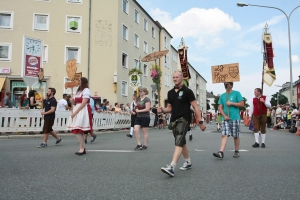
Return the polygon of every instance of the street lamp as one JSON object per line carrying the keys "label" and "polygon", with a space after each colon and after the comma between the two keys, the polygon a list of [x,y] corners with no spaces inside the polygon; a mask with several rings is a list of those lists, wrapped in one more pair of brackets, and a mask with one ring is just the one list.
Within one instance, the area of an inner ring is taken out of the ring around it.
{"label": "street lamp", "polygon": [[288,32],[289,48],[289,56],[290,72],[290,103],[292,103],[293,97],[292,93],[293,89],[292,72],[292,62],[291,47],[290,30],[290,17],[294,10],[295,10],[300,7],[300,5],[294,8],[288,16],[284,11],[279,8],[275,7],[267,6],[256,5],[243,3],[237,3],[238,8],[239,7],[250,6],[262,7],[267,8],[271,8],[276,9],[282,12],[286,16],[288,24]]}

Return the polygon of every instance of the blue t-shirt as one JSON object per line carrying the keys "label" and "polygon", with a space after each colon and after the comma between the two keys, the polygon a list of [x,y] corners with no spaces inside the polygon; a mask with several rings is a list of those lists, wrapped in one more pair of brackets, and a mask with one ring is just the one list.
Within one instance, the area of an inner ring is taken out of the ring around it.
{"label": "blue t-shirt", "polygon": [[[230,101],[236,103],[240,102],[241,101],[245,101],[240,92],[233,90],[232,90],[232,92],[228,94],[228,101]],[[230,116],[229,115],[230,120],[240,120],[240,114],[239,107],[233,106],[229,106]],[[223,105],[223,110],[226,116],[227,115],[228,117],[228,112],[226,102],[226,93],[223,93],[220,97],[218,103],[219,105]],[[222,115],[222,120],[224,120],[224,118]]]}

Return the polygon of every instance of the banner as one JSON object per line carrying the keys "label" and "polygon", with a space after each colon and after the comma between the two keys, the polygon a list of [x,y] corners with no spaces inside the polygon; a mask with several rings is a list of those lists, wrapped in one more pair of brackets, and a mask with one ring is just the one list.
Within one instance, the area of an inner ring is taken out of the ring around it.
{"label": "banner", "polygon": [[263,48],[263,61],[264,71],[263,80],[270,88],[276,79],[276,77],[273,60],[274,55],[273,51],[272,42],[272,38],[270,34],[265,32],[264,33],[262,38]]}
{"label": "banner", "polygon": [[141,87],[140,76],[134,73],[135,74],[131,74],[129,77],[129,86],[135,89],[139,87],[140,85]]}
{"label": "banner", "polygon": [[230,64],[226,64],[214,66],[211,67],[212,77],[212,82],[215,83],[233,82],[237,82],[240,81],[239,64],[240,63],[234,63]]}
{"label": "banner", "polygon": [[188,66],[187,53],[187,49],[184,45],[183,48],[178,49],[179,60],[180,62],[181,70],[183,74],[183,78],[185,79],[189,79],[191,78]]}

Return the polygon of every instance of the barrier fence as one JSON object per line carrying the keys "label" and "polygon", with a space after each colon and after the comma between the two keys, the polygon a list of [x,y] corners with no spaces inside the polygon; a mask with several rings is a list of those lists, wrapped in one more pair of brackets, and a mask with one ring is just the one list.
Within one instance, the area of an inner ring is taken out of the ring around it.
{"label": "barrier fence", "polygon": [[[1,122],[0,132],[38,132],[42,131],[44,121],[42,116],[40,110],[36,109],[32,109],[28,110],[27,109],[7,108],[0,108],[0,116]],[[93,116],[93,130],[106,129],[115,129],[130,128],[131,124],[131,116],[125,114],[105,113],[101,113],[95,112]],[[63,131],[67,130],[66,125],[71,113],[70,111],[56,111],[55,113],[56,115],[53,127],[53,131]],[[150,115],[150,122],[149,126],[154,126],[154,121],[155,115]]]}

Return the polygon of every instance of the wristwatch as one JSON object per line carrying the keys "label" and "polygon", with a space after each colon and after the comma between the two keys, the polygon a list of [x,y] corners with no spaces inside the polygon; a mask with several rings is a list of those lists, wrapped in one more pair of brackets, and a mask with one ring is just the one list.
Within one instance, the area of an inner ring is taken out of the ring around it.
{"label": "wristwatch", "polygon": [[199,121],[200,126],[202,123],[203,125],[203,121]]}

